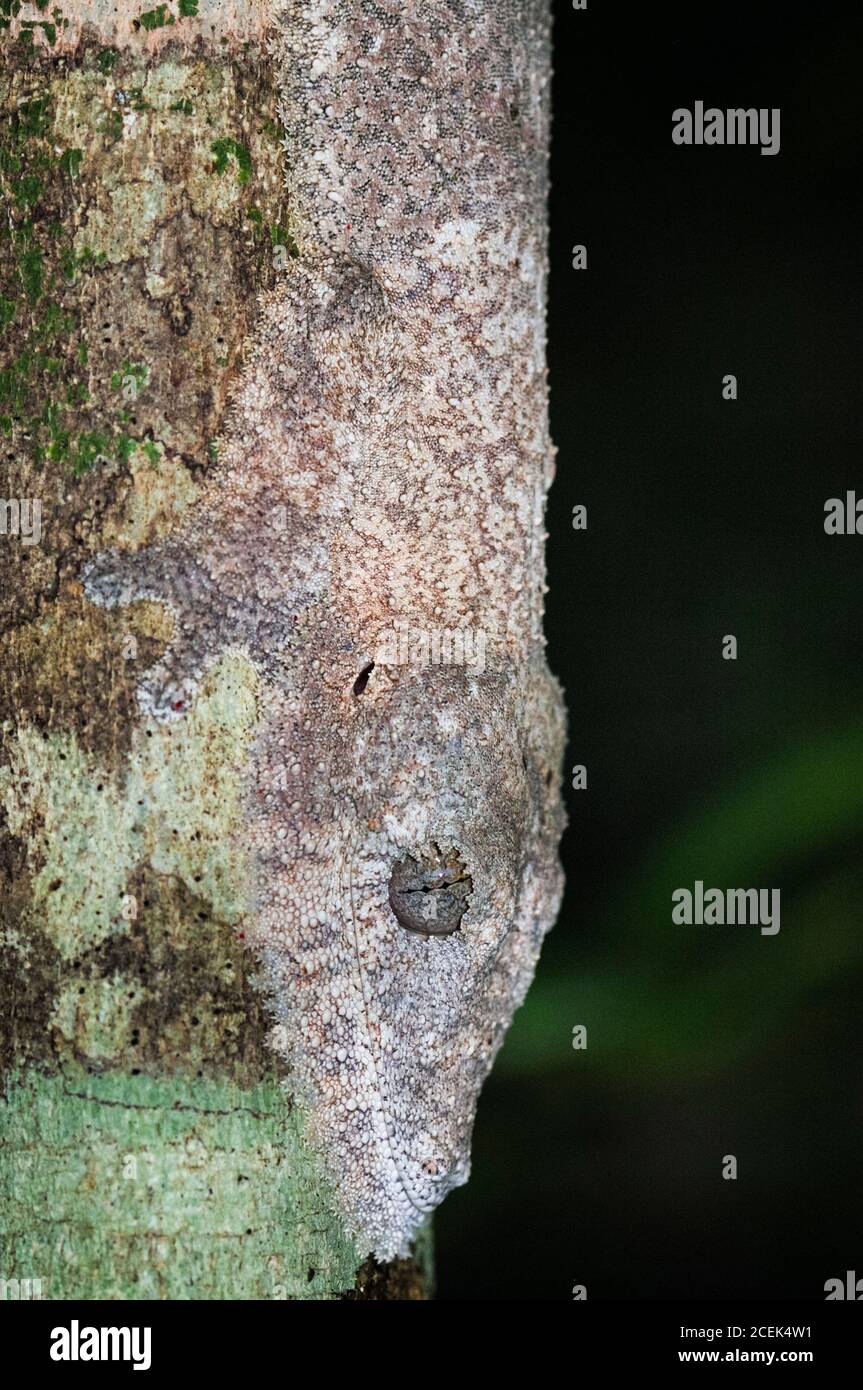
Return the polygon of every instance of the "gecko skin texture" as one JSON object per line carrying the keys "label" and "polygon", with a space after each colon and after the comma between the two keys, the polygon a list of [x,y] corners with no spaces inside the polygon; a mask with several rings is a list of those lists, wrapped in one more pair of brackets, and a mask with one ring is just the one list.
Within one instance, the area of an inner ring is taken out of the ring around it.
{"label": "gecko skin texture", "polygon": [[[279,8],[272,28],[297,254],[262,301],[218,459],[183,529],[140,552],[99,555],[85,576],[89,596],[107,606],[154,598],[174,612],[176,635],[138,689],[142,711],[156,720],[182,719],[207,669],[228,649],[245,651],[259,674],[259,721],[247,800],[247,833],[256,882],[246,930],[273,1005],[273,1044],[287,1059],[312,1138],[328,1162],[347,1228],[382,1260],[402,1255],[427,1214],[466,1176],[477,1097],[514,1011],[523,998],[559,903],[563,703],[543,653],[544,507],[554,461],[547,426],[545,318],[549,16],[536,0],[315,0]],[[397,623],[422,633],[471,630],[486,635],[485,666],[385,662],[380,647]],[[440,935],[407,928],[425,889],[403,885],[422,864],[451,897]]]}

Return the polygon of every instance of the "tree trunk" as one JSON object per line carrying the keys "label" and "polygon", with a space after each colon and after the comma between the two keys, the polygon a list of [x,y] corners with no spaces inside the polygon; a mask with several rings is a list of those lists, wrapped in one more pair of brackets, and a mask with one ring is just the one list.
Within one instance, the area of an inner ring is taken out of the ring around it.
{"label": "tree trunk", "polygon": [[423,6],[367,0],[172,0],[142,12],[128,0],[94,0],[89,23],[3,0],[9,54],[3,159],[6,354],[0,404],[7,467],[0,554],[8,567],[0,598],[4,1130],[0,1150],[0,1276],[54,1298],[422,1298],[430,1288],[428,1213],[469,1171],[470,1136],[479,1089],[529,981],[560,895],[562,700],[543,656],[543,505],[551,473],[544,354],[548,19],[545,0],[434,0]]}
{"label": "tree trunk", "polygon": [[0,671],[4,748],[0,774],[3,1128],[0,1143],[0,1279],[37,1282],[45,1298],[420,1298],[429,1290],[428,1246],[385,1267],[366,1261],[346,1237],[285,1082],[286,1069],[266,1042],[268,1024],[242,942],[245,865],[239,842],[240,780],[254,721],[254,686],[241,657],[221,663],[183,727],[142,727],[133,692],[165,636],[163,611],[147,602],[110,614],[86,600],[79,579],[83,562],[98,549],[134,549],[171,531],[192,503],[211,459],[258,295],[274,282],[274,245],[288,247],[284,160],[273,78],[255,6],[198,7],[172,2],[129,22],[107,5],[92,7],[93,27],[5,3],[2,188],[6,209],[2,239],[4,355],[0,380],[5,518],[0,543]]}

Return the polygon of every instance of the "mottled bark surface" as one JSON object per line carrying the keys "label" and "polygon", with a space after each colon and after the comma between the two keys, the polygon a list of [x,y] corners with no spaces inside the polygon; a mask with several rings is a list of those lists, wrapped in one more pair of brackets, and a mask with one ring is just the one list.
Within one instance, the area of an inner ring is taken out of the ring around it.
{"label": "mottled bark surface", "polygon": [[134,694],[140,674],[157,660],[169,636],[163,608],[148,602],[109,612],[85,600],[78,577],[88,557],[107,548],[130,551],[172,532],[194,501],[217,454],[224,413],[260,292],[273,286],[273,247],[292,248],[273,75],[263,49],[255,7],[174,4],[153,9],[93,5],[93,21],[5,2],[2,191],[2,499],[41,503],[41,538],[34,544],[10,523],[0,537],[0,692],[3,745],[0,757],[0,1053],[2,1096],[0,1151],[0,1278],[38,1279],[49,1298],[417,1298],[427,1291],[427,1250],[385,1268],[368,1263],[345,1236],[290,1095],[243,942],[247,871],[239,828],[242,773],[256,719],[256,674],[240,654],[227,654],[210,672],[187,720],[158,728],[141,724]]}

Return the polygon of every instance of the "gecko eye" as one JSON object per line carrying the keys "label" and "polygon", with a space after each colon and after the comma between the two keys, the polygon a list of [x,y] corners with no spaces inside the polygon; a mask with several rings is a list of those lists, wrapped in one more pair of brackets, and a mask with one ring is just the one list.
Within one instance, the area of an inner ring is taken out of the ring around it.
{"label": "gecko eye", "polygon": [[459,855],[453,851],[444,855],[435,844],[429,853],[417,858],[406,854],[394,866],[389,884],[389,903],[398,921],[406,930],[427,936],[450,935],[458,929],[468,905],[472,882]]}

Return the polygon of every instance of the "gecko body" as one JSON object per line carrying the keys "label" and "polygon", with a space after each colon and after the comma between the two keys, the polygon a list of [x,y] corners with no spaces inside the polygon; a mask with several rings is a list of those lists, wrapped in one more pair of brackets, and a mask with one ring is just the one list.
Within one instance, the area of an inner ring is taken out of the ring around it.
{"label": "gecko body", "polygon": [[[542,629],[545,494],[552,475],[544,355],[546,158],[549,72],[548,14],[540,0],[434,0],[421,6],[368,0],[316,0],[281,7],[273,34],[298,249],[274,291],[264,297],[216,466],[183,528],[155,546],[96,557],[85,578],[90,598],[107,606],[155,598],[175,615],[175,635],[138,690],[144,715],[164,721],[183,719],[207,670],[227,648],[247,652],[260,676],[258,733],[248,783],[246,830],[256,878],[246,935],[259,960],[276,1022],[272,1041],[288,1060],[313,1140],[327,1159],[348,1228],[381,1259],[403,1254],[427,1213],[468,1174],[471,1129],[480,1088],[528,982],[559,902],[560,768],[565,723],[560,692],[546,665]],[[398,623],[421,633],[472,629],[485,634],[485,665],[385,663],[379,649]]]}

